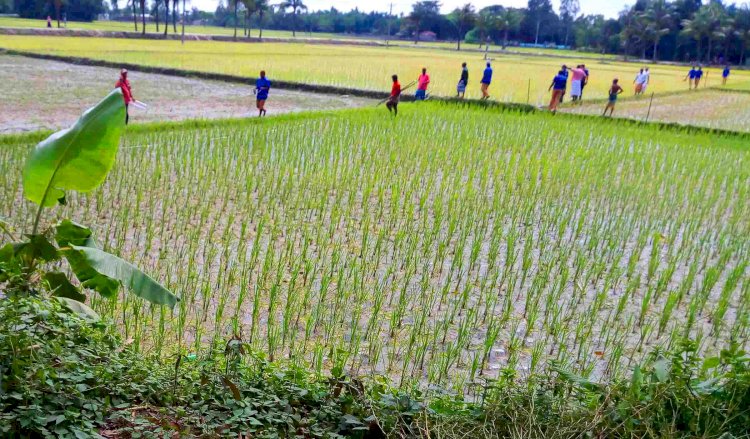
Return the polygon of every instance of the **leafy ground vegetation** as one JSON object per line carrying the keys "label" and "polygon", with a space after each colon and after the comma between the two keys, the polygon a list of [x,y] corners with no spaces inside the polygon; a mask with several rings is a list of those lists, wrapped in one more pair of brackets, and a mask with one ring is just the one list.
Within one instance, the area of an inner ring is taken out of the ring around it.
{"label": "leafy ground vegetation", "polygon": [[[312,45],[289,43],[232,44],[214,41],[192,41],[184,45],[177,41],[63,37],[53,36],[21,36],[3,35],[0,47],[37,53],[89,58],[114,62],[256,77],[261,69],[266,70],[272,79],[373,90],[390,91],[390,76],[395,73],[399,74],[404,84],[416,79],[423,67],[427,67],[431,76],[430,90],[437,95],[453,97],[463,61],[467,62],[470,70],[470,81],[466,96],[472,98],[480,97],[479,82],[485,63],[480,53],[458,53],[453,51],[405,48],[391,48],[338,45]],[[579,63],[576,59],[509,55],[496,55],[494,62],[494,81],[490,91],[492,99],[541,105],[548,102],[550,81],[563,64],[571,65]],[[590,85],[585,90],[586,97],[592,99],[605,98],[613,77],[619,77],[624,85],[630,84],[641,65],[610,61],[586,61],[592,73]],[[682,82],[688,70],[683,66],[653,65],[651,69],[650,89],[656,93],[687,90],[687,83]],[[707,69],[708,85],[719,85],[720,70]],[[736,70],[731,83],[750,82],[750,73]]]}

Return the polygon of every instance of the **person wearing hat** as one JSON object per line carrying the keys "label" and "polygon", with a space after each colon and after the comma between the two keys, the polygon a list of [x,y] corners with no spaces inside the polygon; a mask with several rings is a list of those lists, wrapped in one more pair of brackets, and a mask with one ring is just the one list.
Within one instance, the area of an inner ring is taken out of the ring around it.
{"label": "person wearing hat", "polygon": [[120,77],[116,83],[114,88],[119,88],[122,92],[126,110],[126,117],[125,122],[127,126],[129,119],[129,111],[128,113],[129,104],[135,101],[132,94],[132,90],[129,82],[127,78],[128,70],[123,68],[120,73]]}

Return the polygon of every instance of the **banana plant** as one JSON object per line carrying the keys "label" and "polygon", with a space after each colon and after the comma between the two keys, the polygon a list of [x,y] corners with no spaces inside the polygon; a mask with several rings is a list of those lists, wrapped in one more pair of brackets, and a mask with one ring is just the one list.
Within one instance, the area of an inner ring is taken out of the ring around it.
{"label": "banana plant", "polygon": [[[36,146],[27,160],[23,175],[24,197],[38,205],[32,232],[19,242],[10,242],[0,247],[0,282],[8,282],[11,292],[37,293],[45,289],[75,312],[89,320],[98,320],[97,314],[85,305],[87,290],[113,300],[121,287],[150,302],[172,308],[179,300],[174,294],[132,264],[99,248],[89,228],[66,219],[39,231],[43,210],[65,202],[66,191],[90,192],[100,186],[114,164],[124,126],[125,109],[120,89],[115,89],[98,104],[85,112],[73,126],[53,134]],[[76,282],[64,272],[45,270],[49,263],[57,263],[66,261]],[[38,289],[39,283],[46,288]]]}

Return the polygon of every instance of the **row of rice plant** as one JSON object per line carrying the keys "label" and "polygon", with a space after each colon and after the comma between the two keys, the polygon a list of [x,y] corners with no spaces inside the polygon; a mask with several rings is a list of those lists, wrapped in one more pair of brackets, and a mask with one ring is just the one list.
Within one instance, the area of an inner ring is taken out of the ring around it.
{"label": "row of rice plant", "polygon": [[[430,383],[462,391],[470,384],[504,374],[521,378],[556,359],[586,377],[604,379],[622,374],[648,350],[694,337],[705,353],[717,352],[732,341],[747,344],[750,297],[750,154],[744,139],[628,126],[617,123],[429,104],[406,106],[397,120],[370,109],[241,123],[219,123],[193,128],[140,130],[127,135],[115,168],[102,189],[90,194],[71,194],[60,213],[94,226],[102,244],[154,274],[183,299],[173,313],[127,294],[117,301],[94,299],[93,308],[115,321],[138,348],[150,353],[196,352],[235,335],[269,357],[322,371],[338,366],[357,374],[382,374],[406,388]],[[21,143],[0,148],[1,209],[18,225],[29,224],[32,208],[22,201],[19,171],[28,145]]]}

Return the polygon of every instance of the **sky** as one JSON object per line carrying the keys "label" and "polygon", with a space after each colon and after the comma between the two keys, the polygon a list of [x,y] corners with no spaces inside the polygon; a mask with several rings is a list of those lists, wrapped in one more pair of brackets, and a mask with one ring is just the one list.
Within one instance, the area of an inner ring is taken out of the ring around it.
{"label": "sky", "polygon": [[[362,12],[379,11],[389,11],[389,5],[393,2],[393,10],[396,14],[409,12],[415,0],[303,0],[310,10],[330,9],[334,5],[339,11],[349,11],[357,6]],[[579,0],[581,10],[581,14],[601,14],[607,17],[617,17],[618,13],[627,5],[633,4],[636,0]],[[477,9],[491,5],[501,5],[511,7],[525,7],[528,0],[441,0],[441,12],[446,13],[468,2],[472,3]],[[214,11],[219,0],[188,0],[188,3],[203,10]],[[560,0],[552,0],[553,5],[558,11]],[[724,3],[739,3],[741,0],[729,0]],[[272,0],[271,3],[278,3]]]}

